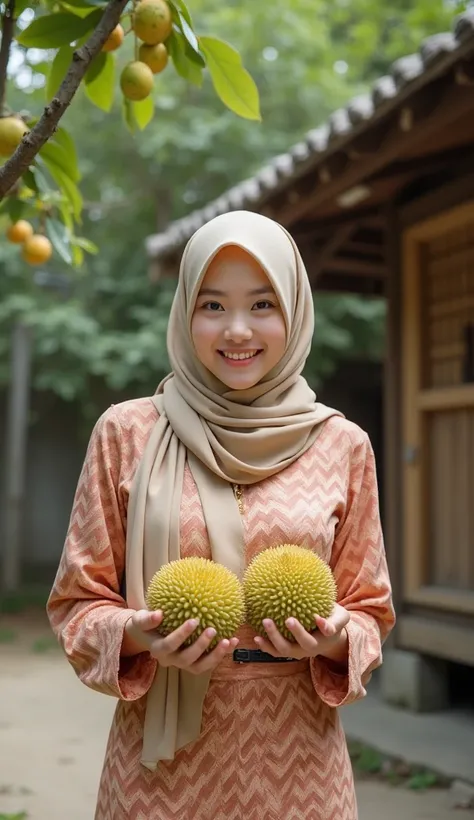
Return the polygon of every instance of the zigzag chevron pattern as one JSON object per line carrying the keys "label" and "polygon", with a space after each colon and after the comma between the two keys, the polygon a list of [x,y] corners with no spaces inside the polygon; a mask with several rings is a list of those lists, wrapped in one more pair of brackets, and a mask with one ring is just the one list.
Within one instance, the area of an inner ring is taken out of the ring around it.
{"label": "zigzag chevron pattern", "polygon": [[290,818],[294,820],[355,820],[357,816],[354,798],[351,768],[337,712],[329,709],[316,697],[308,674],[303,672],[292,676],[240,681],[234,687],[223,681],[212,681],[206,700],[202,736],[169,763],[162,763],[157,773],[141,772],[139,762],[144,705],[120,702],[109,741],[96,818],[102,820],[125,820],[129,818],[171,818],[178,820],[262,820]]}
{"label": "zigzag chevron pattern", "polygon": [[[364,696],[366,679],[381,660],[381,643],[395,623],[379,517],[374,458],[368,437],[355,425],[337,416],[329,420],[315,444],[299,461],[281,473],[245,490],[243,519],[247,562],[262,549],[280,542],[304,543],[330,562],[338,584],[338,601],[350,611],[348,675],[339,674],[322,658],[277,668],[238,666],[227,660],[214,674],[205,702],[201,736],[153,774],[139,765],[146,695],[156,672],[156,663],[145,654],[121,660],[120,652],[124,623],[131,613],[119,592],[125,557],[125,531],[129,490],[136,467],[157,416],[151,400],[139,399],[109,408],[95,425],[78,485],[63,554],[48,605],[49,620],[79,678],[89,687],[119,699],[108,742],[94,820],[358,820],[350,760],[336,707]],[[181,513],[182,555],[211,556],[207,533],[192,475],[186,468]],[[246,626],[241,631],[241,646],[251,646],[253,632]]]}

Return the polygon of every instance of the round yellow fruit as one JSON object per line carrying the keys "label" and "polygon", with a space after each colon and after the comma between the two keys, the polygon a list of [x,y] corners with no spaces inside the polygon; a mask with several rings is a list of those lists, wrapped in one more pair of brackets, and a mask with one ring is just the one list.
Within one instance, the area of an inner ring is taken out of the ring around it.
{"label": "round yellow fruit", "polygon": [[107,39],[102,47],[102,52],[111,52],[117,50],[122,44],[125,36],[123,27],[119,23],[113,30]]}
{"label": "round yellow fruit", "polygon": [[168,61],[168,52],[165,45],[162,43],[155,45],[148,45],[144,43],[139,47],[139,60],[147,65],[151,70],[154,75],[160,73],[166,68]]}
{"label": "round yellow fruit", "polygon": [[164,42],[170,34],[172,30],[172,17],[170,9],[165,0],[141,0],[137,6],[133,15],[132,26],[137,37],[145,43],[149,45],[155,45]]}
{"label": "round yellow fruit", "polygon": [[120,84],[123,95],[127,98],[133,101],[139,101],[148,97],[153,87],[154,81],[153,74],[149,66],[140,61],[132,61],[125,66],[120,77]]}
{"label": "round yellow fruit", "polygon": [[210,560],[198,557],[190,557],[173,561],[166,564],[153,576],[146,593],[146,603],[149,610],[163,610],[163,619],[158,629],[161,635],[166,635],[178,628],[191,618],[198,618],[200,623],[183,645],[191,645],[202,633],[206,628],[213,627],[217,632],[209,646],[210,651],[220,640],[232,638],[245,619],[245,606],[242,586],[236,575],[226,567]]}
{"label": "round yellow fruit", "polygon": [[48,238],[39,234],[33,234],[24,242],[22,250],[22,255],[25,261],[33,265],[42,264],[49,260],[52,254],[52,245]]}
{"label": "round yellow fruit", "polygon": [[337,590],[335,581],[331,570],[327,563],[310,549],[288,544],[284,544],[263,551],[251,561],[244,574],[243,583],[248,621],[259,634],[264,636],[266,633],[262,622],[266,618],[272,619],[281,633],[290,641],[295,642],[295,638],[286,626],[286,620],[290,617],[296,618],[308,632],[313,632],[316,628],[314,616],[328,617],[336,602]]}
{"label": "round yellow fruit", "polygon": [[20,244],[33,235],[33,227],[27,220],[19,220],[8,227],[6,234],[7,238],[11,243]]}
{"label": "round yellow fruit", "polygon": [[23,137],[29,130],[27,126],[21,118],[16,116],[0,117],[0,155],[8,157],[12,155],[20,143]]}

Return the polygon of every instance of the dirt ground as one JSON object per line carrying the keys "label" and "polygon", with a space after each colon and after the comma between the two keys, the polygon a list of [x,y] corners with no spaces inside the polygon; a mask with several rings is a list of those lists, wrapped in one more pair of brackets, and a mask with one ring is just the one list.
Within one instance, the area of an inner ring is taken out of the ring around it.
{"label": "dirt ground", "polygon": [[[24,812],[28,820],[93,820],[96,793],[104,749],[115,701],[91,691],[80,683],[54,643],[41,617],[10,616],[0,619],[0,820],[9,813]],[[474,811],[451,808],[449,792],[439,789],[416,793],[402,786],[394,787],[382,782],[364,779],[357,782],[360,820],[474,820]]]}

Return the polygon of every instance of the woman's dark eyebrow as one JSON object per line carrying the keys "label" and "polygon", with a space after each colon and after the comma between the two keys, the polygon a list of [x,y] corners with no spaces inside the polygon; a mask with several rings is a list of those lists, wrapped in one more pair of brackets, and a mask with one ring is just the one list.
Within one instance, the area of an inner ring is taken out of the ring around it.
{"label": "woman's dark eyebrow", "polygon": [[[199,293],[199,296],[215,296],[222,297],[228,294],[224,291],[219,290],[211,288],[202,288]],[[264,286],[259,288],[250,290],[247,295],[255,295],[274,294],[274,290],[269,286]]]}

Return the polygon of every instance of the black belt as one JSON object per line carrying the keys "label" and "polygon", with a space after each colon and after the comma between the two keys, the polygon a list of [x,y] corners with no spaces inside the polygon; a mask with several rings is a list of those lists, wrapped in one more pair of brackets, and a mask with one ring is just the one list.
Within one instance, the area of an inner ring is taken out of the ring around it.
{"label": "black belt", "polygon": [[289,658],[283,657],[275,657],[260,650],[242,649],[236,649],[233,653],[233,661],[239,663],[250,663],[254,662],[259,663],[277,663],[294,662],[298,660],[290,657]]}

